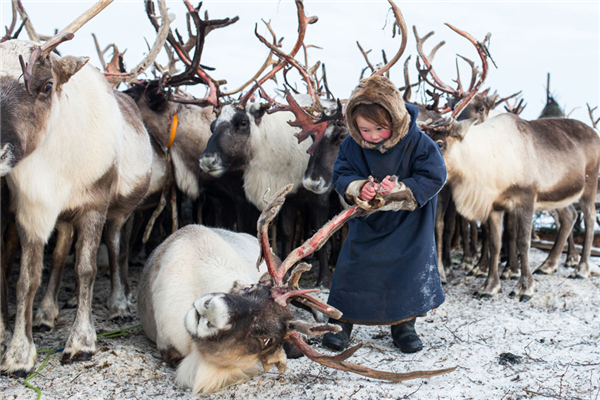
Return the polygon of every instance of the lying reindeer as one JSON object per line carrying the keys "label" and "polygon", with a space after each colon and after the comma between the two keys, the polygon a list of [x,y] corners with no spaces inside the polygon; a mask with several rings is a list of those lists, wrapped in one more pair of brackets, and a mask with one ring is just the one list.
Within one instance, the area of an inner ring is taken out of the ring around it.
{"label": "lying reindeer", "polygon": [[[362,346],[356,346],[335,357],[322,355],[306,344],[299,334],[318,335],[339,330],[339,326],[318,324],[294,320],[288,305],[291,298],[338,320],[342,313],[307,294],[317,289],[302,290],[297,287],[300,275],[311,267],[303,262],[292,269],[294,265],[317,250],[350,218],[362,216],[396,200],[393,193],[382,199],[379,195],[370,203],[364,205],[368,212],[357,205],[336,216],[300,247],[296,249],[280,264],[269,248],[268,228],[284,202],[284,196],[291,191],[293,185],[289,185],[276,194],[264,209],[258,222],[259,241],[246,234],[196,225],[184,227],[172,235],[152,253],[143,271],[138,301],[140,319],[147,336],[156,343],[164,360],[173,366],[177,365],[176,382],[181,388],[191,388],[194,393],[209,393],[249,379],[259,372],[259,362],[266,372],[274,364],[282,374],[285,370],[287,358],[282,348],[285,340],[291,341],[309,358],[324,365],[370,377],[398,382],[410,379],[430,377],[453,371],[454,368],[403,373],[379,371],[344,361]],[[284,284],[284,277],[291,268],[291,273]]]}

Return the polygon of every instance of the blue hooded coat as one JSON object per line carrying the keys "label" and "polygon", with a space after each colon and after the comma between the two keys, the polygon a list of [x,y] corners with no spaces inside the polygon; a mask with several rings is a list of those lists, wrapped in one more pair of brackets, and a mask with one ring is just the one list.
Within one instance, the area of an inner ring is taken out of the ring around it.
{"label": "blue hooded coat", "polygon": [[[396,175],[412,193],[417,204],[414,210],[382,211],[348,221],[349,230],[337,262],[328,303],[343,313],[342,320],[362,324],[394,324],[422,315],[443,303],[445,299],[439,276],[434,235],[437,194],[446,181],[446,169],[439,147],[416,126],[418,109],[410,105],[405,106],[395,86],[387,87],[381,77],[373,77],[361,82],[362,88],[356,97],[359,86],[350,99],[346,113],[359,103],[376,103],[385,107],[393,117],[392,137],[380,146],[374,146],[364,143],[356,127],[349,126],[351,135],[342,142],[334,167],[333,186],[341,196],[348,195],[347,188],[354,181],[367,179],[370,175],[381,181],[388,175]],[[392,107],[388,106],[382,99],[388,99]],[[403,103],[398,108],[397,100]]]}

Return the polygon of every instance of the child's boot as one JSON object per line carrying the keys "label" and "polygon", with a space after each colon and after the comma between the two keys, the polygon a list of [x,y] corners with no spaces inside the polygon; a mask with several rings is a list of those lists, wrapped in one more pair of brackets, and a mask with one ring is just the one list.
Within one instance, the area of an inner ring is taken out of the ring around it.
{"label": "child's boot", "polygon": [[414,353],[423,349],[423,343],[417,334],[414,326],[417,318],[413,318],[413,319],[390,327],[394,345],[400,349],[404,353]]}
{"label": "child's boot", "polygon": [[345,349],[348,345],[353,326],[353,324],[348,322],[331,319],[329,319],[329,324],[336,324],[341,326],[342,330],[335,334],[331,332],[325,334],[322,341],[322,345],[325,347],[335,351],[341,351]]}

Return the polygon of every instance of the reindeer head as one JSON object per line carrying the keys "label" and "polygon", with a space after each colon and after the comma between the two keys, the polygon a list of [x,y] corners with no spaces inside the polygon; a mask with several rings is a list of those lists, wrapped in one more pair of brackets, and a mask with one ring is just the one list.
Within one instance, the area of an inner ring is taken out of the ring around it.
{"label": "reindeer head", "polygon": [[250,161],[254,153],[255,144],[254,140],[268,106],[257,103],[248,103],[244,109],[231,105],[224,106],[216,120],[211,123],[211,130],[212,134],[203,153],[200,158],[200,169],[214,177],[219,177],[228,171],[242,170]]}
{"label": "reindeer head", "polygon": [[267,372],[274,364],[281,373],[285,371],[286,357],[282,348],[287,332],[287,325],[293,318],[289,308],[273,302],[271,296],[271,286],[267,280],[258,284],[241,288],[235,288],[229,293],[218,293],[208,294],[196,300],[186,316],[184,324],[187,331],[196,342],[200,352],[215,363],[224,367],[234,365],[241,359],[255,366],[259,360]]}
{"label": "reindeer head", "polygon": [[[59,103],[61,99],[64,85],[86,64],[89,58],[68,56],[62,58],[49,52],[56,46],[41,47],[33,42],[20,40],[11,40],[0,44],[0,56],[3,60],[0,75],[1,142],[0,151],[0,170],[2,175],[6,174],[23,158],[33,151],[46,133],[51,131],[60,111]],[[25,63],[26,58],[29,62]]]}

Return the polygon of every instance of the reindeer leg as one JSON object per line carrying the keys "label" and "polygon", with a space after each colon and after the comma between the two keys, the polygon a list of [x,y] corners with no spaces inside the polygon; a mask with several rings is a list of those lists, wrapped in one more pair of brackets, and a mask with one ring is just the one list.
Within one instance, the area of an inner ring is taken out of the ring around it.
{"label": "reindeer leg", "polygon": [[37,357],[32,335],[32,307],[35,294],[40,284],[43,259],[44,241],[36,238],[31,238],[20,228],[19,234],[22,245],[21,265],[20,274],[16,290],[17,299],[14,332],[12,339],[2,359],[1,370],[6,373],[24,377],[33,369]]}
{"label": "reindeer leg", "polygon": [[128,229],[124,229],[129,215],[120,215],[107,220],[106,229],[106,240],[109,256],[109,261],[111,280],[111,290],[107,303],[110,319],[127,320],[131,319],[132,313],[132,305],[128,296],[130,294],[127,279],[127,265],[124,265],[127,257],[128,240],[131,233],[131,222]]}
{"label": "reindeer leg", "polygon": [[446,185],[439,193],[437,199],[435,222],[435,236],[438,270],[442,284],[446,284],[446,275],[442,257],[443,247],[444,218],[450,194],[449,190],[449,186]]}
{"label": "reindeer leg", "polygon": [[473,264],[473,256],[471,250],[471,238],[469,226],[470,221],[472,224],[473,222],[468,220],[464,217],[460,215],[461,227],[461,234],[463,241],[463,257],[460,268],[466,270],[472,268]]}
{"label": "reindeer leg", "polygon": [[481,255],[476,266],[472,270],[468,272],[468,275],[472,275],[476,277],[486,276],[488,272],[489,268],[490,260],[490,232],[489,221],[484,221],[486,222],[482,222],[482,236]]}
{"label": "reindeer leg", "polygon": [[451,256],[453,239],[456,226],[456,215],[457,215],[455,203],[450,199],[448,206],[445,212],[444,219],[444,226],[442,244],[442,261],[445,268],[450,268],[452,264]]}
{"label": "reindeer leg", "polygon": [[500,254],[502,223],[502,212],[496,211],[492,211],[488,220],[489,224],[490,248],[490,262],[488,274],[483,288],[479,291],[478,295],[482,298],[489,298],[499,293],[501,289],[501,286],[498,274],[498,266]]}
{"label": "reindeer leg", "polygon": [[520,271],[517,251],[518,227],[517,217],[514,210],[507,213],[507,221],[505,231],[507,237],[508,259],[502,274],[501,279],[517,279],[520,275]]}
{"label": "reindeer leg", "polygon": [[[519,259],[521,267],[521,276],[516,286],[511,292],[509,296],[512,297],[518,296],[521,302],[530,300],[535,291],[535,285],[529,264],[529,251],[534,209],[533,204],[533,197],[530,204],[518,211],[518,241]],[[564,241],[561,245],[564,245]]]}
{"label": "reindeer leg", "polygon": [[567,238],[572,230],[575,221],[568,207],[556,210],[558,214],[560,226],[558,232],[557,237],[549,254],[545,261],[536,269],[535,273],[553,274],[558,268],[559,259],[564,247],[565,242]]}
{"label": "reindeer leg", "polygon": [[97,270],[96,257],[103,226],[106,218],[106,210],[100,211],[92,210],[85,213],[76,223],[78,235],[76,246],[76,263],[75,268],[78,286],[78,301],[76,314],[72,329],[65,346],[61,363],[70,363],[76,361],[83,361],[89,359],[95,351],[96,335],[93,324],[92,313],[92,292]]}
{"label": "reindeer leg", "polygon": [[[8,215],[8,204],[4,209],[6,212],[2,214],[2,228],[0,278],[0,360],[4,350],[8,347],[11,336],[11,333],[8,322],[8,281],[13,263],[14,265],[16,251],[19,245],[19,235],[14,217],[14,215]],[[2,194],[7,196],[9,194]]]}
{"label": "reindeer leg", "polygon": [[36,311],[33,324],[36,330],[44,332],[51,330],[54,326],[59,311],[58,302],[58,295],[65,265],[65,261],[72,244],[73,239],[74,227],[68,223],[58,223],[57,228],[58,232],[56,245],[53,254],[52,266],[47,288],[43,299]]}
{"label": "reindeer leg", "polygon": [[[566,267],[575,267],[578,262],[578,254],[575,245],[573,229],[571,229],[568,238],[568,247],[566,259],[565,264]],[[578,213],[573,205],[567,206],[567,208],[571,214],[573,219],[575,220],[574,227],[579,219],[578,217]]]}
{"label": "reindeer leg", "polygon": [[[589,275],[589,260],[591,253],[591,249],[593,241],[594,229],[594,220],[596,213],[594,197],[585,195],[580,200],[580,206],[582,210],[585,228],[583,246],[580,261],[571,277],[587,279]],[[593,192],[595,195],[595,187]]]}

